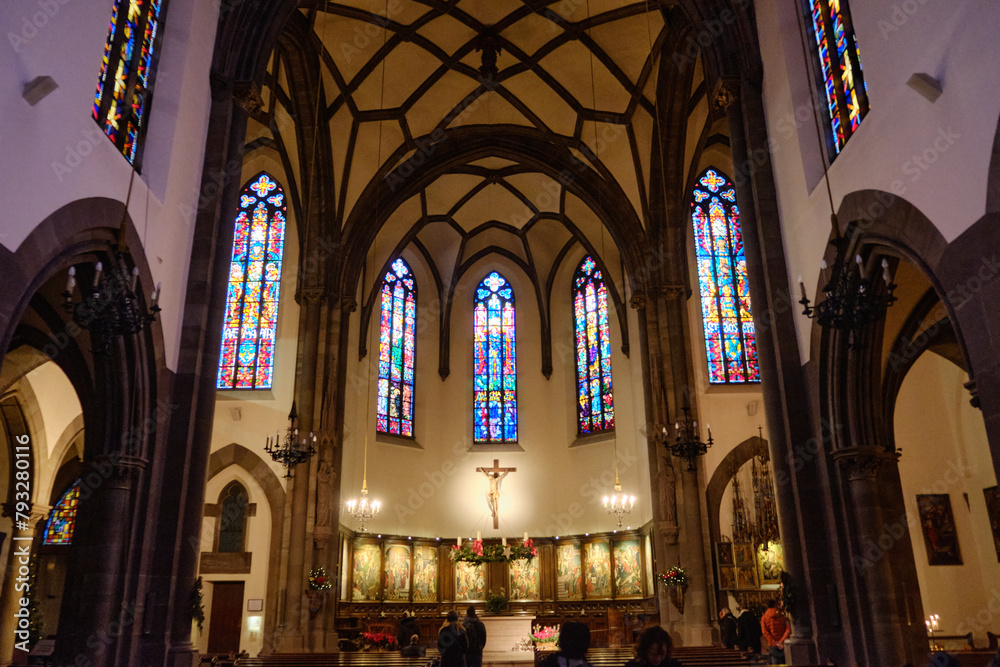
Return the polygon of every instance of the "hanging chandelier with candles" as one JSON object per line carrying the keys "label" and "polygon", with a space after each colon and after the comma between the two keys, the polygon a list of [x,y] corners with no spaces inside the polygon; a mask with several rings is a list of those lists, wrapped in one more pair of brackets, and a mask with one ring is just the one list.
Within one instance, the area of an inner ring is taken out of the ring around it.
{"label": "hanging chandelier with candles", "polygon": [[106,356],[110,354],[115,343],[120,338],[137,334],[156,321],[160,291],[159,282],[152,292],[147,306],[141,291],[137,291],[140,271],[131,257],[125,239],[127,214],[135,172],[133,170],[119,228],[117,242],[111,247],[111,258],[107,267],[100,260],[92,265],[93,273],[91,278],[88,267],[83,270],[87,274],[80,286],[81,299],[74,302],[74,291],[77,286],[77,266],[71,266],[68,271],[63,307],[73,318],[75,324],[91,332],[95,353]]}
{"label": "hanging chandelier with candles", "polygon": [[708,437],[707,443],[701,441],[696,421],[691,420],[690,406],[683,406],[683,421],[675,422],[673,439],[665,426],[662,428],[663,444],[673,456],[686,460],[688,464],[687,471],[695,471],[697,458],[707,453],[707,451],[713,444],[710,426],[707,427]]}
{"label": "hanging chandelier with candles", "polygon": [[316,438],[311,431],[308,438],[299,438],[299,431],[297,423],[297,413],[294,401],[288,417],[289,424],[283,439],[276,433],[273,439],[269,436],[266,441],[265,452],[269,454],[273,460],[279,463],[286,468],[285,478],[293,478],[292,469],[297,465],[310,459],[316,452],[315,446]]}
{"label": "hanging chandelier with candles", "polygon": [[[868,325],[883,318],[887,309],[897,300],[893,293],[897,285],[893,282],[887,258],[881,260],[883,290],[865,268],[864,261],[860,254],[856,254],[853,262],[845,258],[846,240],[838,235],[835,228],[834,238],[831,242],[838,250],[829,279],[822,289],[825,299],[813,306],[807,296],[803,279],[799,277],[801,296],[799,302],[804,308],[803,313],[825,328],[845,331],[849,334],[848,345],[854,346],[858,345],[861,333]],[[825,278],[829,266],[824,259],[820,264]]]}

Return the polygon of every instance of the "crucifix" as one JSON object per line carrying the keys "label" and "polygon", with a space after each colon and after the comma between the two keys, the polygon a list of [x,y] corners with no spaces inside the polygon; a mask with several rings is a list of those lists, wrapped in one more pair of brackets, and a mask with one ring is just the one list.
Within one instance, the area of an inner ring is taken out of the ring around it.
{"label": "crucifix", "polygon": [[486,496],[489,509],[493,517],[493,528],[499,529],[498,518],[498,507],[500,495],[501,480],[511,472],[515,472],[517,468],[500,468],[498,459],[494,459],[494,464],[492,468],[478,467],[476,470],[485,474],[489,481],[490,489]]}

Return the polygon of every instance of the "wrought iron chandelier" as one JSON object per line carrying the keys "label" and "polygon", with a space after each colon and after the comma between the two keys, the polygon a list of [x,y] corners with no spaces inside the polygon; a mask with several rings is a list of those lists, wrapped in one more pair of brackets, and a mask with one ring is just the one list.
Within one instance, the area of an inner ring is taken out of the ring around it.
{"label": "wrought iron chandelier", "polygon": [[315,443],[317,438],[311,431],[308,438],[299,438],[299,430],[297,424],[297,414],[294,401],[289,416],[289,424],[283,440],[277,432],[273,439],[269,435],[266,441],[265,450],[273,460],[279,463],[286,468],[285,478],[293,478],[292,469],[300,463],[307,461],[316,453]]}
{"label": "wrought iron chandelier", "polygon": [[132,186],[131,179],[119,228],[117,243],[111,247],[111,259],[107,267],[99,260],[93,266],[93,277],[80,286],[81,300],[74,302],[74,291],[77,285],[77,266],[71,266],[68,271],[63,307],[73,318],[75,324],[91,332],[95,353],[106,356],[110,354],[115,343],[119,338],[137,334],[154,322],[160,309],[158,305],[160,286],[158,282],[150,296],[148,308],[142,296],[141,291],[137,292],[139,271],[129,252],[125,239],[127,214]]}
{"label": "wrought iron chandelier", "polygon": [[[883,318],[886,310],[897,300],[893,293],[897,285],[893,283],[887,258],[881,261],[882,273],[885,289],[881,290],[877,283],[865,269],[861,254],[856,255],[853,263],[845,258],[846,239],[835,232],[835,237],[831,242],[838,250],[830,278],[822,289],[825,296],[823,301],[811,306],[801,276],[799,282],[802,297],[798,302],[804,306],[803,314],[814,319],[825,328],[845,331],[849,334],[848,345],[853,346],[858,344],[861,333],[868,325]],[[824,259],[821,266],[825,277],[828,266]]]}
{"label": "wrought iron chandelier", "polygon": [[707,453],[707,451],[713,444],[710,427],[707,428],[708,434],[708,442],[701,442],[697,422],[691,419],[689,405],[682,408],[683,414],[683,420],[674,424],[674,438],[670,438],[667,428],[663,427],[662,431],[664,439],[663,443],[673,456],[686,460],[688,464],[687,471],[695,471],[697,458]]}

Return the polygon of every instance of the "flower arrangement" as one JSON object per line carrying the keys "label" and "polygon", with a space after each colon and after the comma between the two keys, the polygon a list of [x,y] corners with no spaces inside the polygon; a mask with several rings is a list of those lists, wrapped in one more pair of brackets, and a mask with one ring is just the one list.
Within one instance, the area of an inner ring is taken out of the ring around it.
{"label": "flower arrangement", "polygon": [[535,644],[532,637],[523,637],[516,641],[510,650],[513,652],[522,652],[533,651],[535,647]]}
{"label": "flower arrangement", "polygon": [[534,644],[541,647],[552,646],[557,646],[558,644],[560,626],[545,626],[540,629],[535,631],[531,637]]}
{"label": "flower arrangement", "polygon": [[318,567],[310,570],[308,578],[309,584],[309,590],[329,590],[331,587],[330,579],[323,567]]}
{"label": "flower arrangement", "polygon": [[[533,545],[533,540],[529,538],[520,545],[510,545],[494,544],[484,545],[481,539],[474,540],[461,547],[452,544],[451,557],[454,562],[470,562],[476,564],[486,562],[503,562],[512,560],[529,559],[537,555],[537,548]],[[504,555],[508,549],[511,555]]]}
{"label": "flower arrangement", "polygon": [[497,613],[506,608],[509,601],[509,598],[504,588],[502,587],[496,590],[491,589],[486,595],[486,606],[487,610],[493,613]]}
{"label": "flower arrangement", "polygon": [[398,643],[395,636],[387,633],[362,632],[361,636],[362,650],[398,650]]}
{"label": "flower arrangement", "polygon": [[658,575],[661,584],[665,586],[683,586],[687,585],[687,576],[684,570],[679,566],[672,566],[664,572]]}

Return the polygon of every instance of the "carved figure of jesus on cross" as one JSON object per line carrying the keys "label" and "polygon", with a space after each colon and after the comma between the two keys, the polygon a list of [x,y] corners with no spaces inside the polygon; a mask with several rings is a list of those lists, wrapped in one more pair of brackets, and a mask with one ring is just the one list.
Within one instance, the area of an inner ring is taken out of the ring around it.
{"label": "carved figure of jesus on cross", "polygon": [[498,530],[499,527],[498,521],[499,507],[500,489],[503,478],[507,476],[510,472],[515,472],[517,468],[500,468],[498,459],[494,459],[494,464],[492,468],[478,467],[476,470],[485,474],[489,480],[490,488],[486,495],[488,507],[493,517],[493,527]]}

